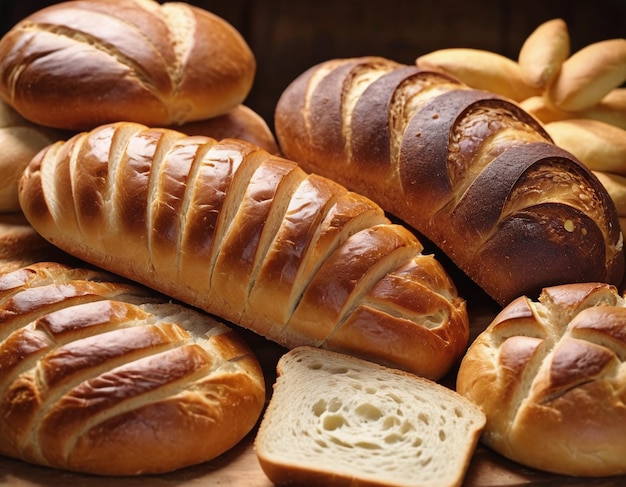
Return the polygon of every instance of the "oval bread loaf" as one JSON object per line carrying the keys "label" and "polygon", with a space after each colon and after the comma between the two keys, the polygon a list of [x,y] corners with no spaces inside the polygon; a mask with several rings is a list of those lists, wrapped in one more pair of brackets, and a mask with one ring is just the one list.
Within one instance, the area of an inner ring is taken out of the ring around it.
{"label": "oval bread loaf", "polygon": [[325,178],[307,174],[297,165],[237,139],[217,140],[130,123],[118,123],[99,127],[43,149],[26,170],[20,184],[20,202],[26,218],[43,237],[68,253],[257,332],[285,346],[310,345],[344,351],[433,378],[443,376],[466,350],[469,332],[466,305],[447,273],[433,255],[424,255],[421,242],[406,227],[391,224],[377,204]]}
{"label": "oval bread loaf", "polygon": [[247,346],[229,327],[202,313],[171,302],[155,293],[101,271],[42,262],[0,276],[0,454],[37,464],[68,470],[101,475],[134,475],[166,472],[212,459],[238,443],[254,426],[265,403],[264,377],[256,358]]}
{"label": "oval bread loaf", "polygon": [[626,355],[626,300],[611,286],[601,283],[580,283],[545,288],[537,302],[523,296],[509,304],[474,341],[462,361],[457,378],[457,391],[481,407],[488,419],[481,440],[487,445],[508,458],[531,467],[561,474],[584,476],[622,475],[626,473],[626,382],[624,362]]}
{"label": "oval bread loaf", "polygon": [[52,5],[34,13],[16,24],[0,41],[0,95],[29,121],[48,126],[75,130],[90,129],[103,123],[125,120],[163,126],[204,119],[224,114],[237,106],[244,100],[252,86],[256,65],[252,52],[239,32],[221,18],[203,9],[181,2],[167,2],[162,5],[152,0],[76,0]]}
{"label": "oval bread loaf", "polygon": [[329,177],[368,197],[430,239],[473,280],[500,304],[505,304],[523,294],[538,294],[546,285],[585,281],[620,282],[624,269],[623,241],[615,206],[595,175],[571,154],[556,146],[539,122],[510,101],[489,92],[475,90],[446,74],[372,57],[324,61],[301,74],[283,93],[276,108],[275,125],[278,142],[285,156],[299,163],[305,170]]}
{"label": "oval bread loaf", "polygon": [[40,150],[52,143],[62,139],[67,138],[68,134],[62,131],[51,129],[29,122],[22,117],[9,105],[0,99],[0,145],[2,149],[0,153],[0,213],[18,212],[20,208],[17,194],[18,190],[17,181],[28,163]]}

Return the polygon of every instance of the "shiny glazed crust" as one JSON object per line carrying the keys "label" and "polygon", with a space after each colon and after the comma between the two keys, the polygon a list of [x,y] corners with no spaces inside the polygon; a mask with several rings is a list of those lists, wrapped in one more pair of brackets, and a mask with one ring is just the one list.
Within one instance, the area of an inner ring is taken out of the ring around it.
{"label": "shiny glazed crust", "polygon": [[283,93],[276,108],[276,132],[281,151],[308,171],[324,175],[368,197],[433,241],[470,277],[501,305],[523,294],[537,295],[545,285],[593,280],[618,284],[624,271],[622,236],[614,204],[595,176],[569,153],[555,146],[539,122],[514,103],[497,95],[469,88],[449,75],[413,66],[404,66],[382,58],[369,57],[333,60],[316,65],[297,78]]}
{"label": "shiny glazed crust", "polygon": [[101,475],[135,475],[165,472],[209,460],[232,447],[250,431],[259,417],[265,401],[265,388],[262,372],[254,355],[230,328],[203,314],[170,302],[154,293],[101,271],[69,267],[49,262],[41,262],[0,276],[0,454],[51,467]]}
{"label": "shiny glazed crust", "polygon": [[252,85],[256,67],[254,56],[242,37],[229,23],[207,11],[181,2],[168,2],[163,5],[151,0],[78,0],[58,4],[45,8],[20,21],[0,41],[0,95],[28,120],[47,126],[76,130],[90,129],[103,123],[125,120],[163,126],[208,118],[224,114],[238,105],[245,99]]}
{"label": "shiny glazed crust", "polygon": [[432,255],[423,255],[421,242],[406,228],[391,224],[377,204],[327,179],[306,173],[297,165],[237,139],[216,140],[200,136],[188,137],[176,131],[120,122],[98,128],[47,148],[32,161],[21,180],[20,201],[26,218],[42,236],[66,252],[259,333],[287,347],[310,345],[344,351],[433,378],[442,376],[464,353],[469,335],[466,307],[449,276]]}
{"label": "shiny glazed crust", "polygon": [[626,355],[626,303],[613,286],[599,283],[584,283],[555,286],[544,289],[537,302],[523,296],[509,304],[473,342],[462,361],[457,378],[457,391],[481,407],[487,417],[487,424],[482,437],[484,443],[504,455],[527,466],[567,475],[592,476],[623,475],[626,471],[626,397],[624,385],[624,359]]}

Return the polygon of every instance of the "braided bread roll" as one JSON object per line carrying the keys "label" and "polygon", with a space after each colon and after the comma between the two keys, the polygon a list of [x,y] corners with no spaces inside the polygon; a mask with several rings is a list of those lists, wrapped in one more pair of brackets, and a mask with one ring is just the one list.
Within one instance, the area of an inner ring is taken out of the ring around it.
{"label": "braided bread roll", "polygon": [[623,275],[624,259],[620,226],[613,202],[595,176],[570,154],[555,146],[540,124],[513,102],[494,94],[469,88],[450,75],[413,66],[404,66],[383,58],[369,57],[332,60],[316,65],[297,78],[283,93],[276,108],[275,124],[278,141],[285,156],[300,163],[305,170],[326,176],[378,202],[385,210],[408,223],[438,246],[471,278],[501,305],[523,294],[536,295],[545,285],[581,281],[602,281],[617,284]]}
{"label": "braided bread roll", "polygon": [[254,427],[265,404],[265,385],[261,367],[250,349],[232,329],[205,314],[171,302],[167,298],[102,271],[47,262],[41,262],[0,276],[0,449],[0,454],[40,465],[99,475],[134,475],[166,472],[210,460],[234,446]]}
{"label": "braided bread roll", "polygon": [[182,2],[167,2],[162,5],[153,0],[76,0],[58,3],[39,10],[16,24],[0,41],[0,95],[26,119],[42,125],[74,130],[88,130],[104,123],[125,120],[160,126],[177,125],[196,120],[202,120],[224,114],[241,104],[251,90],[256,68],[256,61],[250,48],[237,30],[223,19],[201,8]]}
{"label": "braided bread roll", "polygon": [[432,378],[441,377],[465,352],[469,331],[465,301],[460,298],[452,281],[432,255],[423,255],[421,242],[405,227],[391,224],[377,204],[325,178],[307,174],[295,164],[237,139],[217,140],[129,123],[102,126],[47,148],[31,161],[20,182],[20,204],[29,222],[46,239],[72,255],[129,278],[265,336],[285,346],[312,345],[356,355]]}

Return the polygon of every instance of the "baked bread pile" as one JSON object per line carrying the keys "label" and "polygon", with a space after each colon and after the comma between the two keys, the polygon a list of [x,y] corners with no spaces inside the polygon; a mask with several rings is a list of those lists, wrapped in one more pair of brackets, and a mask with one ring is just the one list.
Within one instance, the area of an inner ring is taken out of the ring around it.
{"label": "baked bread pile", "polygon": [[259,363],[251,351],[230,328],[207,315],[173,303],[169,299],[101,271],[42,262],[0,276],[0,398],[0,454],[55,468],[105,475],[133,475],[166,472],[209,460],[229,449],[243,438],[255,425],[265,403],[264,379]]}
{"label": "baked bread pile", "polygon": [[506,457],[526,465],[551,472],[581,476],[626,475],[626,381],[624,361],[626,357],[626,300],[611,286],[601,283],[579,283],[546,288],[537,301],[522,296],[509,304],[471,345],[462,362],[457,377],[457,391],[480,406],[488,418],[481,441]]}
{"label": "baked bread pile", "polygon": [[572,53],[567,24],[561,19],[552,19],[540,25],[530,34],[521,47],[516,61],[499,54],[478,49],[460,48],[443,49],[419,56],[415,61],[418,66],[429,69],[439,69],[454,75],[470,86],[500,94],[518,102],[521,107],[541,121],[555,143],[573,154],[597,174],[614,200],[624,228],[626,221],[626,88],[626,38],[617,38],[596,42]]}
{"label": "baked bread pile", "polygon": [[313,348],[299,347],[282,356],[278,364],[278,376],[272,397],[256,435],[255,448],[261,466],[275,485],[345,485],[439,487],[457,487],[464,477],[485,422],[485,416],[475,404],[442,385],[414,376],[344,355]]}
{"label": "baked bread pile", "polygon": [[619,284],[624,271],[623,239],[615,206],[605,188],[584,164],[554,144],[540,123],[513,101],[491,92],[474,89],[443,71],[404,65],[377,56],[328,60],[308,69],[290,84],[279,99],[275,116],[276,133],[282,152],[307,170],[329,177],[370,198],[427,237],[498,303],[504,305],[523,294],[537,295],[544,286],[571,282],[598,281]]}
{"label": "baked bread pile", "polygon": [[466,349],[469,333],[466,307],[446,271],[432,255],[423,254],[421,242],[405,227],[391,224],[377,204],[327,179],[306,173],[295,164],[238,139],[217,140],[125,122],[101,126],[45,148],[31,161],[20,182],[20,202],[25,216],[41,236],[68,253],[254,331],[286,347],[309,345],[342,351],[438,380],[456,363]]}
{"label": "baked bread pile", "polygon": [[192,135],[199,134],[217,138],[234,137],[249,141],[273,153],[278,151],[273,133],[262,118],[243,103],[254,81],[256,62],[252,52],[238,31],[221,18],[200,8],[181,2],[171,2],[161,5],[152,0],[89,0],[61,2],[40,10],[16,24],[0,41],[0,141],[4,149],[0,155],[0,166],[3,176],[0,186],[0,212],[19,211],[16,181],[28,161],[42,148],[82,130],[89,130],[108,122],[133,121],[153,126],[168,126]]}

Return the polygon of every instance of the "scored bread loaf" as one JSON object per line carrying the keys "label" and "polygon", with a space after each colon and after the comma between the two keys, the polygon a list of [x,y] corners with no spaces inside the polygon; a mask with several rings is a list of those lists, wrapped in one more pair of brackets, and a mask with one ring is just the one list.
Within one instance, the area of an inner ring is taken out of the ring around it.
{"label": "scored bread loaf", "polygon": [[265,402],[265,383],[259,363],[249,348],[233,330],[208,315],[172,302],[167,298],[100,270],[70,267],[52,262],[41,262],[0,276],[0,445],[0,454],[44,466],[99,475],[134,475],[166,472],[210,460],[234,446],[255,426]]}
{"label": "scored bread loaf", "polygon": [[626,355],[626,300],[611,286],[601,283],[576,283],[545,288],[537,302],[523,296],[509,304],[475,340],[464,357],[457,376],[457,391],[482,408],[488,420],[481,441],[508,458],[531,467],[556,473],[580,476],[622,475],[626,473],[626,380],[624,362]]}
{"label": "scored bread loaf", "polygon": [[370,198],[430,239],[462,270],[501,305],[523,294],[539,293],[543,286],[578,281],[602,281],[618,284],[624,271],[623,240],[614,204],[596,177],[569,153],[555,146],[539,122],[511,101],[489,92],[472,89],[445,73],[402,65],[384,58],[366,57],[330,60],[314,66],[295,79],[283,93],[276,108],[275,127],[278,141],[284,156],[297,162],[307,171],[326,176]]}
{"label": "scored bread loaf", "polygon": [[47,126],[76,130],[87,130],[104,123],[126,120],[153,125],[180,124],[222,115],[240,104],[250,92],[257,65],[252,52],[239,32],[223,19],[205,10],[183,2],[167,2],[162,5],[152,0],[76,0],[52,5],[36,12],[16,24],[0,41],[0,95],[28,120]]}
{"label": "scored bread loaf", "polygon": [[118,123],[102,126],[46,148],[31,161],[20,182],[20,202],[26,218],[42,237],[74,256],[154,288],[163,293],[252,330],[290,348],[297,345],[312,345],[345,351],[434,378],[442,376],[466,349],[469,331],[466,305],[448,274],[433,255],[422,254],[423,244],[405,227],[391,224],[378,205],[330,180],[306,173],[295,164],[237,139],[216,140],[132,123]]}
{"label": "scored bread loaf", "polygon": [[260,424],[255,441],[255,450],[261,467],[275,485],[451,487],[461,485],[485,422],[485,417],[478,407],[455,392],[435,382],[341,354],[300,346],[282,356],[277,365],[278,375],[271,400]]}

